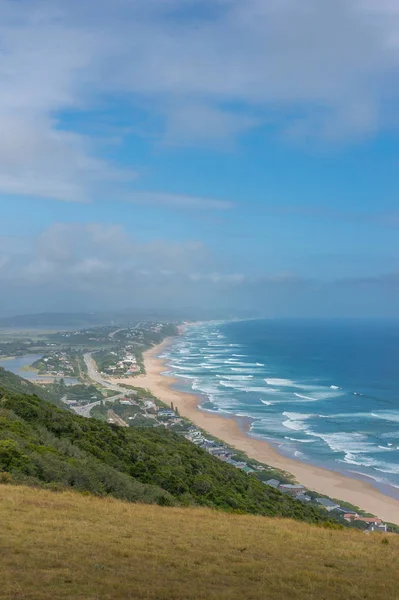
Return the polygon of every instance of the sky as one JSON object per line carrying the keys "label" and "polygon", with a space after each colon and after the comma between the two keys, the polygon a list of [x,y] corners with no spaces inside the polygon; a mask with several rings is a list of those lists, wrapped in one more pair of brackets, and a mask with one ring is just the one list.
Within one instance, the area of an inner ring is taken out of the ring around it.
{"label": "sky", "polygon": [[399,6],[396,0],[47,0],[0,0],[0,314],[145,308],[216,307],[257,309],[265,317],[399,317]]}

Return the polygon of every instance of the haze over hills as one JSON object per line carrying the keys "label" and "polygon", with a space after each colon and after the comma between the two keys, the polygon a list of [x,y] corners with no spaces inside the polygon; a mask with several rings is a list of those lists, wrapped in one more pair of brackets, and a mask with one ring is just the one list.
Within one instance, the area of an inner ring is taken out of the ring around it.
{"label": "haze over hills", "polygon": [[259,318],[259,313],[254,310],[226,309],[218,309],[185,308],[176,310],[170,309],[127,309],[115,312],[79,312],[63,313],[47,312],[0,317],[0,328],[14,327],[18,328],[43,327],[73,327],[80,328],[99,325],[112,324],[125,324],[141,320],[146,321],[179,321],[188,320],[192,321],[203,320],[226,320],[238,318]]}

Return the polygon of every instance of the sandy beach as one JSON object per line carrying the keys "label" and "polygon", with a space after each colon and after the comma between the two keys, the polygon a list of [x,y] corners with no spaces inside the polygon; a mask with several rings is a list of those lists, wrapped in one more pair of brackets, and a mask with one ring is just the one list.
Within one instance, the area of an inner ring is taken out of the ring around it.
{"label": "sandy beach", "polygon": [[349,502],[368,512],[375,514],[383,520],[399,524],[399,501],[383,494],[368,483],[342,475],[338,473],[307,464],[282,456],[268,442],[247,436],[234,418],[228,418],[198,410],[200,399],[193,394],[186,393],[173,389],[174,384],[179,383],[176,379],[162,375],[167,368],[164,362],[157,356],[171,343],[171,339],[167,339],[161,344],[144,353],[146,374],[137,377],[114,380],[119,383],[123,383],[148,389],[161,400],[168,404],[172,403],[178,408],[181,415],[188,418],[195,424],[229,445],[246,452],[248,456],[268,465],[290,472],[296,477],[298,481],[310,489],[334,498]]}

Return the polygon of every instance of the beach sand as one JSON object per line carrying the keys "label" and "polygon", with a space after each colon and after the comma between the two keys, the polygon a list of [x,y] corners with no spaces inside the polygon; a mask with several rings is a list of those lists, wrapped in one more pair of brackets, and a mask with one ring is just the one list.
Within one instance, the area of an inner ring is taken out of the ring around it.
{"label": "beach sand", "polygon": [[122,379],[115,379],[114,381],[148,389],[163,402],[173,405],[178,408],[180,414],[189,419],[196,425],[223,441],[227,444],[245,452],[248,456],[268,465],[292,473],[298,481],[309,489],[333,498],[351,503],[365,511],[369,512],[388,522],[399,524],[399,501],[383,494],[368,483],[345,476],[339,473],[300,462],[281,455],[266,441],[253,438],[246,434],[234,418],[223,417],[216,414],[204,412],[198,409],[200,398],[195,395],[179,391],[171,387],[180,382],[174,378],[161,375],[167,368],[164,361],[157,357],[171,343],[171,339],[166,339],[163,343],[144,353],[146,375]]}

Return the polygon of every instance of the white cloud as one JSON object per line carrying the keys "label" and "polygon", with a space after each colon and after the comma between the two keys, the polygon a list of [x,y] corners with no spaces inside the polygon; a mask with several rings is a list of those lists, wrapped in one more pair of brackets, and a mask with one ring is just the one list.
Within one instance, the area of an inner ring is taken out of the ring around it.
{"label": "white cloud", "polygon": [[177,208],[195,209],[206,210],[210,209],[215,210],[228,210],[234,205],[229,201],[191,196],[179,194],[152,192],[147,191],[145,192],[133,192],[126,196],[125,200],[129,201],[136,204],[140,204],[150,206],[165,206]]}
{"label": "white cloud", "polygon": [[[126,307],[172,307],[177,309],[189,306],[216,307],[242,306],[259,308],[264,314],[285,315],[354,314],[351,306],[365,314],[375,314],[374,302],[377,298],[387,310],[386,314],[397,314],[398,269],[378,274],[366,270],[362,276],[331,279],[299,276],[294,272],[269,272],[266,266],[263,272],[241,273],[223,266],[222,252],[213,253],[201,243],[196,241],[172,242],[161,240],[142,242],[129,236],[122,227],[96,224],[76,224],[58,223],[48,228],[35,240],[22,239],[19,248],[15,238],[10,244],[0,238],[0,246],[3,252],[0,256],[0,309],[17,312],[119,309]],[[366,287],[367,304],[364,297]]]}
{"label": "white cloud", "polygon": [[[3,267],[2,277],[5,280],[37,285],[53,285],[72,291],[84,283],[86,285],[92,280],[96,290],[101,294],[103,285],[109,287],[115,281],[130,290],[129,276],[137,277],[144,274],[154,278],[169,275],[181,275],[186,276],[195,268],[208,268],[213,261],[206,247],[200,242],[193,241],[175,242],[160,240],[140,242],[129,236],[122,226],[91,223],[87,224],[55,223],[45,230],[28,247],[25,241],[26,250],[24,254],[10,252],[1,263]],[[96,288],[100,278],[101,286]]]}
{"label": "white cloud", "polygon": [[[396,107],[399,90],[392,84],[399,68],[399,13],[396,2],[385,0],[206,0],[199,3],[189,0],[120,0],[54,1],[28,0],[21,2],[0,1],[1,22],[0,75],[0,193],[37,196],[70,201],[88,201],[104,193],[106,184],[125,182],[136,173],[118,169],[102,159],[100,138],[84,136],[66,115],[103,106],[110,98],[115,104],[120,97],[131,112],[125,123],[127,129],[136,127],[135,110],[137,106],[146,115],[142,132],[168,144],[227,143],[242,133],[264,124],[290,138],[319,137],[330,140],[363,137],[386,127],[397,127]],[[107,122],[97,123],[98,130],[107,131]],[[176,206],[176,195],[168,198]],[[115,197],[121,191],[116,184]]]}

